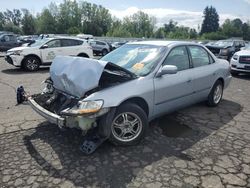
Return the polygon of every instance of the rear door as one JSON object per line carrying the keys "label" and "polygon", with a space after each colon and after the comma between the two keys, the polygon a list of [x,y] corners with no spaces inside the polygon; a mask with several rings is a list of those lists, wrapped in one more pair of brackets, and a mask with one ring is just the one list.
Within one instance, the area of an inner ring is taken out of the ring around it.
{"label": "rear door", "polygon": [[207,98],[209,92],[216,80],[218,72],[217,68],[218,69],[214,59],[209,54],[206,49],[200,46],[190,45],[188,48],[190,53],[192,65],[193,66],[192,71],[193,77],[194,91],[195,93],[194,100],[199,101]]}
{"label": "rear door", "polygon": [[154,111],[156,117],[167,112],[169,112],[192,103],[192,96],[194,92],[193,87],[192,76],[193,78],[192,69],[190,69],[190,64],[188,52],[186,46],[179,46],[172,49],[162,65],[173,65],[177,66],[178,70],[177,74],[167,74],[160,77],[154,78],[155,94],[155,106]]}
{"label": "rear door", "polygon": [[47,45],[47,48],[41,49],[39,50],[41,50],[41,54],[42,60],[44,63],[48,63],[52,62],[54,58],[58,55],[64,55],[63,48],[62,50],[61,43],[61,39],[55,39],[51,40],[44,45]]}
{"label": "rear door", "polygon": [[82,48],[83,48],[82,43],[83,45],[83,41],[79,40],[71,39],[62,39],[61,42],[62,47],[61,49],[63,54],[66,55],[72,56],[76,56],[83,51]]}

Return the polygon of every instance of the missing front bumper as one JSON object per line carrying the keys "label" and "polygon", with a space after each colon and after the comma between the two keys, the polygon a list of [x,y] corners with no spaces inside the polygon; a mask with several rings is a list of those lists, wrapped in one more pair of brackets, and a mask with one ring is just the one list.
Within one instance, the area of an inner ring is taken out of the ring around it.
{"label": "missing front bumper", "polygon": [[34,110],[40,115],[49,121],[50,123],[55,124],[59,126],[61,128],[65,126],[65,118],[62,117],[47,110],[42,107],[31,97],[29,97],[28,100],[29,104],[32,108]]}

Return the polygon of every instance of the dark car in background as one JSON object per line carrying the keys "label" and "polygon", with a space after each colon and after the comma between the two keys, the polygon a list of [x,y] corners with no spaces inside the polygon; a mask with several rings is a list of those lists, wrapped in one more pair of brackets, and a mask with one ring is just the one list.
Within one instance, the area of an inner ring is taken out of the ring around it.
{"label": "dark car in background", "polygon": [[12,48],[20,46],[21,44],[22,43],[18,42],[17,37],[15,34],[11,33],[4,33],[0,34],[0,51],[6,51]]}
{"label": "dark car in background", "polygon": [[239,51],[241,48],[245,46],[245,42],[243,40],[239,39],[229,39],[225,40],[220,40],[216,42],[211,45],[207,44],[206,47],[215,55],[219,58],[228,60],[229,62],[232,56],[233,56],[235,52]]}
{"label": "dark car in background", "polygon": [[35,42],[38,38],[38,35],[29,35],[27,36],[22,36],[18,37],[18,41],[23,44],[31,44]]}

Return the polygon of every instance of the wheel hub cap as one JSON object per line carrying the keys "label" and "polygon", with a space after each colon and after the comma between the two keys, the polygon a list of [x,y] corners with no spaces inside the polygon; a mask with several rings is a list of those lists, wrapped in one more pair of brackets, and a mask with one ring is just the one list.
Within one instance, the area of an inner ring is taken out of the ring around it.
{"label": "wheel hub cap", "polygon": [[128,142],[133,140],[137,138],[141,132],[142,130],[142,123],[140,118],[134,113],[130,112],[125,112],[127,113],[122,113],[116,116],[112,124],[111,129],[112,133],[117,140],[124,142]]}

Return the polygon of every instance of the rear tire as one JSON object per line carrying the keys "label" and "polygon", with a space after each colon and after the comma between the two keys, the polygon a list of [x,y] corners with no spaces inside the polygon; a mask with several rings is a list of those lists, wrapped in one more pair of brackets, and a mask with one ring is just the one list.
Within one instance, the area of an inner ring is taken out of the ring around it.
{"label": "rear tire", "polygon": [[111,124],[111,132],[109,140],[114,144],[117,145],[121,145],[125,146],[134,145],[140,142],[144,136],[146,131],[148,127],[148,119],[146,114],[138,105],[131,103],[126,103],[118,107]]}
{"label": "rear tire", "polygon": [[207,105],[211,107],[213,107],[217,106],[220,102],[222,98],[223,94],[223,84],[221,80],[217,80],[214,85],[208,96]]}
{"label": "rear tire", "polygon": [[102,52],[102,56],[106,56],[104,55],[108,54],[108,50],[107,49],[103,49]]}
{"label": "rear tire", "polygon": [[40,63],[40,59],[34,56],[28,56],[30,57],[26,57],[22,65],[23,68],[28,71],[37,71],[39,69],[41,61]]}

